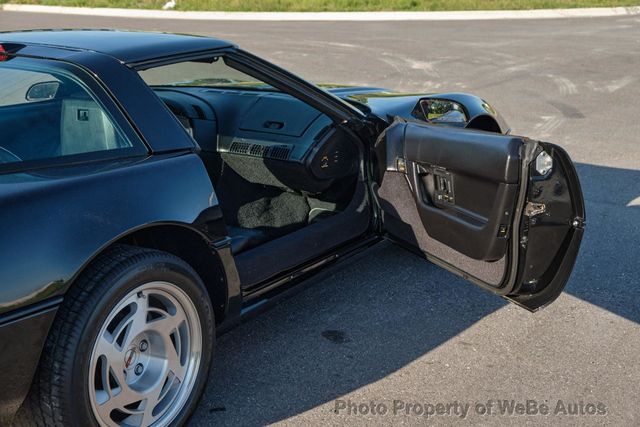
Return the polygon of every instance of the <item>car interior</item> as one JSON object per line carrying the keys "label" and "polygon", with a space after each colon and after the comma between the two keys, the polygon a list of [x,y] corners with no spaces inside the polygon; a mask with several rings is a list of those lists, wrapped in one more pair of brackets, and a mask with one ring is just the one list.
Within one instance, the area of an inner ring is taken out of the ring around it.
{"label": "car interior", "polygon": [[[291,96],[258,82],[262,86],[209,84],[229,81],[214,75],[203,84],[150,85],[200,147],[200,155],[211,179],[221,206],[243,285],[250,287],[322,256],[325,252],[361,235],[368,229],[370,216],[362,171],[359,144],[324,114]],[[0,121],[13,124],[2,128],[4,137],[0,144],[0,163],[13,163],[131,147],[102,108],[82,86],[66,76],[22,70],[18,72],[7,68],[2,70],[7,79],[18,79],[15,88],[5,87]],[[211,61],[224,68],[223,61]],[[228,73],[235,72],[227,67],[222,70]],[[163,77],[167,70],[161,68],[160,73]]]}
{"label": "car interior", "polygon": [[368,229],[370,216],[364,182],[360,166],[360,151],[356,142],[325,115],[290,95],[275,91],[209,87],[152,87],[201,148],[200,154],[211,178],[223,211],[243,286],[250,287],[320,256],[324,252],[361,235]]}
{"label": "car interior", "polygon": [[[131,143],[123,138],[101,106],[87,92],[73,80],[42,73],[29,73],[25,71],[27,83],[14,86],[14,93],[2,97],[3,103],[0,107],[0,124],[3,128],[3,137],[0,143],[0,163],[23,162],[86,153],[115,150],[131,147]],[[29,89],[42,85],[55,83],[55,91],[41,99],[28,99]],[[0,76],[11,75],[4,70]],[[30,78],[37,83],[29,83]]]}

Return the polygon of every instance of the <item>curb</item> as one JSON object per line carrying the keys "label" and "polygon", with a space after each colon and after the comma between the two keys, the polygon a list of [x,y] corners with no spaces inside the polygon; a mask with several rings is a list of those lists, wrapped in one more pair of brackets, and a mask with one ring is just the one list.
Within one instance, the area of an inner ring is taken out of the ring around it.
{"label": "curb", "polygon": [[456,21],[479,20],[581,18],[596,17],[625,16],[640,15],[640,6],[628,7],[600,8],[554,9],[495,11],[410,12],[252,12],[207,12],[101,8],[73,7],[9,4],[2,4],[0,8],[3,11],[73,15],[111,17],[184,20],[241,21]]}

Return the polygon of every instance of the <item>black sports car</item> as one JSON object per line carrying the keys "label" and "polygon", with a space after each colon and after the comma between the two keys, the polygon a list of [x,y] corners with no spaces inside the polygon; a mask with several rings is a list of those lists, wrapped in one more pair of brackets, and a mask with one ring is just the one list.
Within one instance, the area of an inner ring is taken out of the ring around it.
{"label": "black sports car", "polygon": [[472,95],[456,93],[403,95],[377,88],[317,87],[227,42],[206,37],[94,30],[90,31],[33,31],[0,33],[0,364],[3,368],[0,391],[0,424],[161,426],[184,423],[198,402],[212,359],[215,336],[322,271],[383,240],[391,240],[486,289],[533,311],[553,301],[565,286],[577,256],[586,216],[577,175],[567,154],[556,145],[509,135],[509,129],[490,104]]}

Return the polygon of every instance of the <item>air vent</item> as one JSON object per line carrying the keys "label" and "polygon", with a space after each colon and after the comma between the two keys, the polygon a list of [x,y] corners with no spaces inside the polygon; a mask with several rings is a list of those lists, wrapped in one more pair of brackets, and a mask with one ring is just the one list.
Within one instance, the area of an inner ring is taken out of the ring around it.
{"label": "air vent", "polygon": [[253,144],[250,149],[249,154],[252,156],[261,157],[265,157],[268,147],[257,144]]}
{"label": "air vent", "polygon": [[292,149],[290,145],[276,145],[272,146],[254,142],[250,140],[244,140],[240,139],[232,142],[229,148],[230,153],[245,155],[256,157],[268,158],[280,160],[288,160]]}
{"label": "air vent", "polygon": [[238,141],[233,141],[229,149],[230,152],[240,154],[249,154],[249,153],[251,146],[249,143]]}
{"label": "air vent", "polygon": [[291,149],[290,147],[286,146],[273,146],[270,151],[269,156],[271,158],[281,160],[287,160],[289,156]]}

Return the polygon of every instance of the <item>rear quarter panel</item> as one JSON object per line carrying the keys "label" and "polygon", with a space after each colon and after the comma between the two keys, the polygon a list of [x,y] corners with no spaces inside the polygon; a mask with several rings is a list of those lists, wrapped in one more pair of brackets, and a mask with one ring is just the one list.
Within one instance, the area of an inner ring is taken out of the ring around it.
{"label": "rear quarter panel", "polygon": [[2,272],[0,284],[0,315],[50,297],[60,296],[64,293],[78,272],[104,247],[131,231],[157,223],[174,223],[192,227],[197,218],[204,212],[219,205],[210,180],[200,158],[194,152],[178,155],[151,156],[145,159],[110,162],[17,174],[0,175],[0,268]]}

